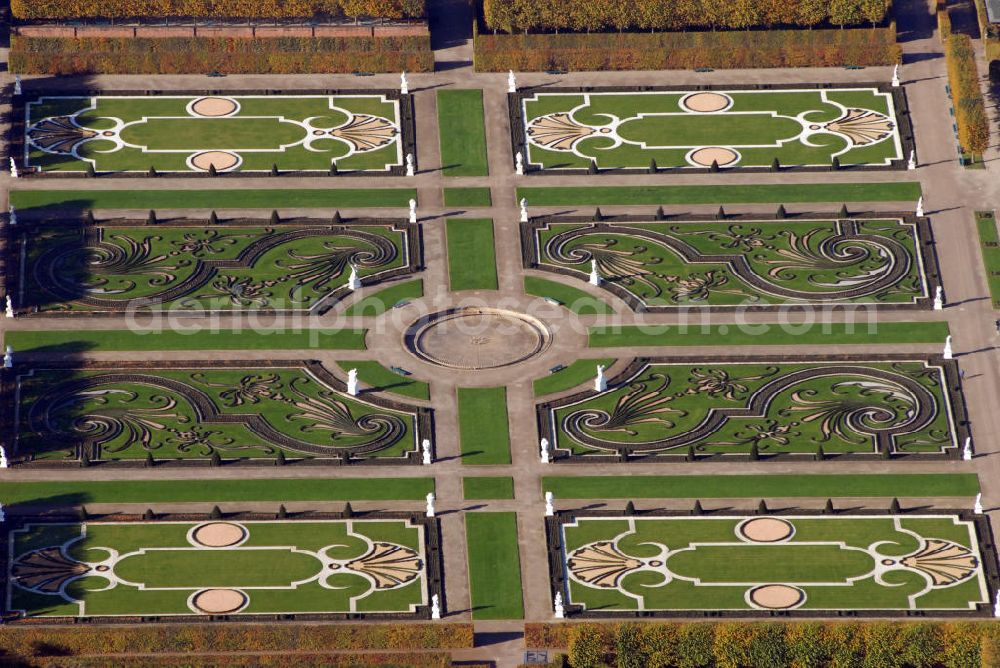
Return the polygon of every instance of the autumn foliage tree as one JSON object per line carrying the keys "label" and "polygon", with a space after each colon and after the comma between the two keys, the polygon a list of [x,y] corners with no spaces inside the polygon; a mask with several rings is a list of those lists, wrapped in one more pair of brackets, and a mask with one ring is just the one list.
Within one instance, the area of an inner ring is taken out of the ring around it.
{"label": "autumn foliage tree", "polygon": [[953,34],[947,39],[945,53],[960,143],[965,151],[974,155],[982,154],[989,145],[989,128],[984,99],[981,91],[975,53],[969,36],[962,34]]}

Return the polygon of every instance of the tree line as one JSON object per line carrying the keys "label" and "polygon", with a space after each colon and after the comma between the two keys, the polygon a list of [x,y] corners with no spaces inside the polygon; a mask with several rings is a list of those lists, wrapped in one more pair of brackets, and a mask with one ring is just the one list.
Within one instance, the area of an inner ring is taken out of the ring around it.
{"label": "tree line", "polygon": [[580,32],[612,30],[624,31],[647,30],[651,31],[680,30],[689,28],[712,29],[741,29],[789,26],[809,27],[828,24],[842,27],[867,24],[876,25],[883,22],[893,0],[580,0],[576,2],[561,0],[483,0],[483,16],[486,26],[495,31],[513,32],[566,30]]}
{"label": "tree line", "polygon": [[11,12],[16,19],[49,20],[83,18],[121,19],[163,17],[223,18],[308,18],[316,16],[347,17],[412,18],[425,16],[425,0],[11,0]]}

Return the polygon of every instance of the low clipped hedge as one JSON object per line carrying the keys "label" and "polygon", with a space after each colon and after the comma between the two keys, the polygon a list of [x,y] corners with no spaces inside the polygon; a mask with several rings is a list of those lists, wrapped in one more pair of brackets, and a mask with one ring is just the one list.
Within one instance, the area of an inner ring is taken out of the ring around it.
{"label": "low clipped hedge", "polygon": [[476,71],[541,71],[559,69],[574,71],[589,70],[653,70],[660,69],[810,67],[854,65],[866,66],[889,65],[899,62],[901,52],[896,40],[895,24],[882,28],[703,32],[549,34],[477,34],[474,39]]}
{"label": "low clipped hedge", "polygon": [[300,38],[296,37],[262,38],[62,38],[11,36],[10,70],[26,74],[72,75],[87,74],[202,74],[212,71],[234,74],[270,73],[277,74],[320,72],[326,73],[377,72],[430,72],[434,65],[429,36]]}
{"label": "low clipped hedge", "polygon": [[963,150],[974,155],[981,155],[989,145],[989,126],[984,99],[980,86],[975,50],[968,35],[952,33],[945,42],[945,55],[960,144]]}
{"label": "low clipped hedge", "polygon": [[[326,668],[449,668],[452,664],[450,654],[441,652],[425,653],[384,653],[375,652],[360,654],[354,653],[332,654],[291,654],[287,653],[273,654],[231,655],[219,654],[174,656],[58,657],[34,657],[29,665],[39,668],[147,668],[151,665],[189,668],[193,666],[210,666],[214,668],[262,668],[266,667],[285,668],[313,668],[320,665]],[[5,658],[0,654],[0,662]]]}
{"label": "low clipped hedge", "polygon": [[568,664],[573,668],[600,668],[606,666],[656,668],[767,668],[775,666],[818,666],[898,668],[977,668],[1000,665],[1000,625],[980,622],[743,622],[687,623],[527,624],[525,630],[525,645],[530,648],[568,648]]}

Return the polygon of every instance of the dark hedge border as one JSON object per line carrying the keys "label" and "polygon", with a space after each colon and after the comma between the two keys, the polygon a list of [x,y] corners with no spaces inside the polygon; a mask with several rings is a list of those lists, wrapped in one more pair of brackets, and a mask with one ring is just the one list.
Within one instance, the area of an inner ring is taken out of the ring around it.
{"label": "dark hedge border", "polygon": [[[147,172],[98,172],[95,177],[88,177],[86,172],[38,171],[36,167],[28,168],[20,164],[25,154],[26,104],[40,97],[137,96],[161,97],[174,96],[222,96],[235,97],[251,95],[281,96],[328,95],[384,95],[387,100],[399,101],[400,115],[399,119],[404,160],[402,165],[393,166],[387,172],[348,170],[340,172],[332,178],[347,177],[404,176],[406,172],[405,154],[413,154],[415,174],[419,169],[416,141],[413,94],[402,95],[398,89],[212,89],[144,90],[87,88],[70,86],[64,89],[52,90],[47,85],[40,90],[24,91],[22,95],[11,95],[11,122],[7,132],[8,155],[18,162],[19,178],[151,178]],[[274,178],[269,171],[244,171],[220,172],[214,177],[205,172],[182,172],[164,171],[159,174],[175,178],[228,178],[237,177]],[[277,176],[330,176],[326,170],[281,170]],[[30,88],[32,83],[26,82],[23,87]],[[55,80],[59,77],[48,77]]]}
{"label": "dark hedge border", "polygon": [[[989,601],[970,611],[914,610],[816,610],[808,609],[780,610],[737,610],[625,611],[586,610],[580,605],[565,604],[565,616],[584,619],[599,618],[634,619],[659,618],[712,619],[767,618],[993,618],[993,599],[1000,588],[1000,571],[998,571],[997,552],[988,516],[984,514],[978,515],[964,509],[944,509],[923,506],[913,509],[923,514],[940,514],[957,516],[960,520],[973,522],[979,543]],[[693,512],[662,510],[629,512],[625,510],[580,510],[557,511],[553,517],[546,517],[546,535],[549,560],[549,577],[552,601],[557,592],[562,594],[564,601],[569,602],[568,580],[563,565],[560,526],[580,518],[597,517],[640,517],[644,519],[683,517],[692,516]],[[791,508],[768,510],[766,516],[799,515],[829,516],[824,511]],[[841,517],[864,517],[892,515],[890,510],[871,510],[834,511],[833,515]],[[734,518],[749,518],[756,515],[752,511],[741,513],[729,510],[703,511],[705,517]],[[902,509],[899,515],[905,515],[907,511]]]}
{"label": "dark hedge border", "polygon": [[[210,229],[225,227],[326,228],[332,233],[360,228],[391,226],[393,230],[403,232],[407,240],[406,248],[401,250],[407,259],[407,266],[382,273],[373,279],[361,278],[362,287],[377,286],[400,277],[413,276],[424,270],[424,252],[421,226],[402,219],[365,218],[343,219],[337,224],[332,219],[306,218],[281,219],[276,225],[266,218],[236,218],[221,220],[214,224],[204,219],[182,218],[163,218],[152,224],[146,219],[115,218],[95,221],[93,227],[148,227],[152,229],[168,227],[188,227]],[[129,312],[157,315],[173,314],[188,317],[206,317],[216,315],[243,315],[262,314],[280,316],[324,315],[333,309],[352,292],[345,284],[327,293],[310,309],[191,310],[180,308],[165,310],[154,307],[131,310],[128,305],[110,305],[105,310],[83,311],[38,311],[37,306],[31,309],[16,308],[16,317],[43,318],[118,317]],[[27,262],[22,266],[27,234],[37,233],[47,226],[57,225],[65,229],[92,227],[85,220],[68,223],[65,216],[47,216],[30,220],[16,226],[5,225],[0,228],[0,251],[5,254],[0,260],[3,269],[0,273],[0,288],[9,285],[25,289],[20,280],[28,270]]]}
{"label": "dark hedge border", "polygon": [[[52,618],[22,617],[11,611],[4,595],[0,616],[0,623],[16,623],[35,626],[41,624],[64,625],[71,624],[194,623],[214,622],[291,623],[336,620],[428,620],[432,617],[430,604],[418,607],[415,613],[300,613],[278,614],[180,615],[56,617]],[[447,609],[446,603],[440,520],[411,512],[374,511],[370,512],[335,513],[327,512],[293,513],[279,521],[302,522],[345,519],[389,519],[408,520],[424,530],[425,556],[428,602],[433,594],[437,594],[443,617]],[[3,539],[0,543],[0,561],[6,574],[10,564],[10,537],[13,531],[29,524],[104,522],[134,522],[181,521],[200,522],[213,520],[211,514],[193,513],[174,513],[170,514],[157,514],[153,520],[146,520],[143,515],[121,514],[89,515],[85,520],[76,514],[8,517],[4,525]],[[232,521],[277,520],[274,514],[241,512],[224,514],[224,519]],[[13,586],[8,580],[5,589]]]}
{"label": "dark hedge border", "polygon": [[[17,444],[19,426],[14,419],[17,405],[17,377],[39,369],[71,372],[95,370],[127,370],[150,371],[180,369],[190,370],[239,368],[259,370],[302,367],[338,392],[346,393],[346,384],[333,374],[318,360],[300,360],[272,359],[268,360],[252,360],[110,361],[81,360],[72,362],[16,363],[12,369],[4,369],[0,375],[0,403],[4,408],[5,417],[2,431],[7,433],[7,444]],[[410,414],[415,417],[414,445],[400,457],[355,456],[349,447],[341,453],[324,457],[317,456],[287,460],[285,466],[310,466],[351,465],[374,466],[422,465],[422,449],[419,441],[426,438],[431,440],[432,458],[436,447],[434,435],[434,412],[432,408],[411,405],[365,392],[364,401],[378,407]],[[85,448],[89,449],[90,467],[114,469],[134,469],[145,468],[145,460],[101,460],[99,445],[82,439],[76,445],[76,458],[72,460],[35,460],[28,456],[19,459],[16,445],[8,452],[12,466],[46,469],[82,468],[81,457]],[[189,458],[185,459],[155,459],[156,468],[186,468],[211,466],[210,458]],[[278,465],[274,457],[266,458],[239,458],[223,459],[222,467],[272,467]]]}
{"label": "dark hedge border", "polygon": [[[971,434],[958,363],[954,360],[946,360],[940,355],[886,353],[854,354],[767,356],[763,355],[678,357],[637,357],[617,376],[608,379],[609,388],[619,387],[648,364],[711,364],[744,363],[781,364],[819,362],[863,362],[923,361],[943,367],[947,387],[941,388],[951,405],[957,447],[949,447],[942,453],[873,452],[869,453],[825,453],[823,461],[877,461],[885,459],[905,461],[937,461],[960,460],[962,455],[962,444]],[[672,464],[676,465],[686,463],[688,454],[683,448],[669,452],[579,455],[553,445],[552,462],[569,464],[608,463]],[[592,389],[577,392],[569,396],[536,404],[536,421],[540,438],[547,438],[552,445],[558,443],[550,416],[551,412],[562,407],[597,395]],[[694,461],[731,462],[754,461],[748,453],[705,453],[697,452]],[[815,461],[815,453],[772,453],[760,452],[758,461]]]}
{"label": "dark hedge border", "polygon": [[[885,83],[862,83],[848,85],[819,84],[795,84],[703,85],[572,87],[551,87],[541,86],[525,87],[512,94],[508,93],[508,107],[512,146],[512,156],[523,153],[525,175],[589,175],[588,169],[547,169],[535,167],[529,163],[526,143],[525,124],[521,109],[523,100],[539,93],[622,93],[645,92],[714,91],[741,92],[746,91],[807,89],[830,90],[857,88],[874,88],[880,92],[892,95],[902,147],[902,158],[891,162],[889,166],[866,165],[845,165],[836,170],[832,166],[781,166],[781,172],[877,171],[894,170],[906,170],[910,152],[916,148],[908,103],[904,86],[895,87]],[[737,166],[720,168],[718,173],[763,173],[772,171],[769,166]],[[657,173],[691,173],[696,174],[713,173],[711,168],[687,167],[659,167]],[[648,167],[602,168],[599,174],[649,174]],[[510,168],[513,173],[515,166],[513,161]]]}
{"label": "dark hedge border", "polygon": [[914,259],[922,263],[928,288],[928,295],[910,304],[844,301],[770,304],[735,306],[701,306],[694,304],[671,306],[646,306],[632,293],[614,282],[602,281],[600,287],[624,301],[634,312],[665,313],[691,312],[702,313],[767,312],[783,312],[807,310],[819,307],[856,308],[874,308],[880,311],[932,310],[936,288],[942,285],[933,232],[927,217],[918,217],[910,212],[861,212],[843,219],[839,213],[796,213],[770,219],[758,214],[726,214],[725,218],[701,214],[665,214],[662,221],[649,216],[629,215],[602,215],[599,221],[587,216],[540,216],[520,225],[522,264],[524,268],[580,279],[582,272],[567,268],[538,263],[535,251],[535,233],[551,224],[569,223],[594,226],[594,232],[612,231],[615,223],[751,222],[765,224],[813,220],[818,221],[899,219],[917,227],[916,251],[919,257]]}

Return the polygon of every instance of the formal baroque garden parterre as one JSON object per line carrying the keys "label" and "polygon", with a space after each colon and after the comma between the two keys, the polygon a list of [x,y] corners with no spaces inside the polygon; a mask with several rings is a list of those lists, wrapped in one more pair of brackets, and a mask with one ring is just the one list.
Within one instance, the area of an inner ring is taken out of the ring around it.
{"label": "formal baroque garden parterre", "polygon": [[932,611],[936,614],[990,615],[992,596],[989,583],[996,570],[988,524],[982,516],[933,510],[910,515],[833,515],[803,514],[787,515],[633,516],[595,511],[567,512],[549,520],[548,531],[551,566],[555,590],[563,595],[569,613],[593,616],[681,614],[707,610],[726,615],[769,614],[775,611],[821,616],[849,610],[857,614],[900,614],[905,611]]}
{"label": "formal baroque garden parterre", "polygon": [[12,397],[13,456],[39,464],[113,462],[140,463],[149,456],[165,463],[219,457],[273,465],[275,457],[301,458],[318,463],[419,463],[422,439],[432,439],[431,410],[366,395],[349,396],[343,383],[319,363],[311,361],[204,361],[196,362],[139,362],[42,364],[16,367],[5,396]]}
{"label": "formal baroque garden parterre", "polygon": [[635,360],[623,373],[608,381],[608,391],[600,393],[591,390],[537,405],[539,430],[554,446],[558,461],[582,462],[603,458],[676,461],[697,456],[861,456],[957,456],[968,432],[956,364],[936,357],[893,355],[798,357],[790,355],[781,357],[701,358],[697,361],[663,358]]}
{"label": "formal baroque garden parterre", "polygon": [[639,310],[656,311],[696,307],[729,307],[776,308],[794,304],[863,303],[928,308],[938,280],[927,220],[903,214],[839,219],[835,216],[801,214],[787,220],[761,220],[752,216],[734,216],[724,221],[702,218],[655,221],[640,217],[618,217],[597,222],[568,217],[538,218],[522,226],[524,267],[566,274],[587,281],[592,268],[597,268],[603,286]]}
{"label": "formal baroque garden parterre", "polygon": [[654,87],[640,88],[549,88],[524,90],[510,96],[514,153],[522,152],[526,165],[536,172],[589,168],[592,162],[600,169],[658,169],[770,168],[776,163],[783,167],[830,168],[835,161],[842,166],[887,168],[903,166],[912,145],[904,93],[899,89],[874,84],[856,87],[765,86],[743,89]]}
{"label": "formal baroque garden parterre", "polygon": [[24,264],[9,263],[8,285],[17,285],[17,307],[25,314],[112,314],[138,310],[179,310],[187,313],[267,311],[295,311],[324,313],[352,291],[347,282],[353,269],[362,285],[370,285],[419,270],[423,258],[419,227],[402,221],[352,220],[347,224],[316,219],[228,221],[221,225],[199,220],[172,220],[152,225],[150,221],[114,220],[91,224],[55,219],[7,228],[11,255]]}
{"label": "formal baroque garden parterre", "polygon": [[6,611],[25,618],[121,617],[199,615],[327,615],[427,617],[431,594],[441,594],[438,527],[434,521],[414,515],[383,513],[377,518],[314,518],[289,520],[235,519],[199,521],[188,520],[55,522],[27,517],[8,533]]}
{"label": "formal baroque garden parterre", "polygon": [[158,173],[195,174],[299,172],[382,174],[402,174],[407,153],[415,153],[412,135],[412,99],[395,91],[367,90],[281,94],[277,91],[219,93],[206,91],[166,95],[109,91],[36,97],[18,96],[13,105],[22,116],[13,126],[14,154],[23,147],[23,167],[28,174],[75,173],[140,174]]}

